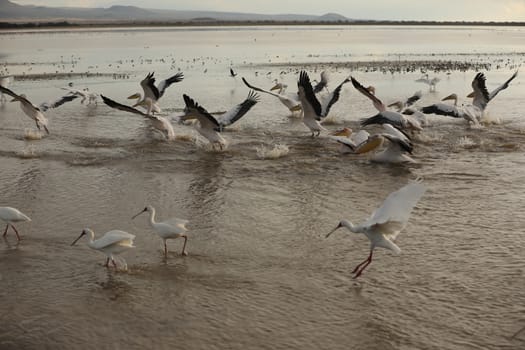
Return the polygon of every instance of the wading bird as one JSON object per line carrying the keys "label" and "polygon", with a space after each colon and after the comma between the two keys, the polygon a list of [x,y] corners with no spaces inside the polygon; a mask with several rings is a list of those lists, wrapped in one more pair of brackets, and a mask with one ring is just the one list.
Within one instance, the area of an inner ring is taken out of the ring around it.
{"label": "wading bird", "polygon": [[130,249],[135,247],[133,243],[135,235],[119,230],[114,230],[107,232],[101,237],[95,240],[94,232],[90,228],[85,228],[80,235],[71,245],[72,247],[81,238],[85,235],[87,235],[89,240],[87,245],[92,249],[100,251],[107,256],[105,267],[109,267],[110,259],[115,268],[118,267],[114,259],[114,255],[117,255]]}
{"label": "wading bird", "polygon": [[182,250],[181,255],[188,255],[185,249],[187,241],[187,234],[186,236],[187,228],[184,226],[190,221],[183,219],[176,218],[172,218],[159,222],[155,222],[155,207],[148,205],[141,211],[137,214],[132,217],[133,219],[145,212],[150,212],[149,221],[150,225],[155,231],[162,239],[164,244],[164,254],[167,259],[167,239],[175,239],[180,237],[184,238],[184,242]]}
{"label": "wading bird", "polygon": [[400,254],[401,250],[394,242],[400,231],[406,226],[411,212],[426,190],[425,186],[419,182],[415,182],[407,185],[389,195],[378,209],[374,211],[370,218],[360,225],[354,225],[349,221],[344,219],[331,231],[326,235],[327,239],[333,232],[342,227],[346,227],[351,232],[364,234],[370,240],[370,252],[368,258],[356,266],[352,273],[355,274],[353,278],[359,277],[363,271],[372,261],[373,252],[376,247],[380,247],[388,249],[392,251],[396,254]]}
{"label": "wading bird", "polygon": [[6,227],[3,234],[4,238],[7,234],[10,225],[14,231],[19,242],[21,239],[17,230],[13,224],[15,222],[20,222],[31,221],[31,219],[27,216],[15,208],[9,207],[0,207],[0,219],[6,223]]}

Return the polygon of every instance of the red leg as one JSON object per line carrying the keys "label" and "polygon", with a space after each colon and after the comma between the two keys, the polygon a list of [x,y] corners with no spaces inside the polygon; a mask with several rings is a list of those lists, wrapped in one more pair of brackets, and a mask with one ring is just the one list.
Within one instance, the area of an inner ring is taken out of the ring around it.
{"label": "red leg", "polygon": [[187,236],[183,236],[184,240],[184,244],[182,249],[182,253],[180,254],[184,255],[188,255],[187,254],[185,250],[186,245],[187,241]]}
{"label": "red leg", "polygon": [[15,232],[18,240],[19,242],[21,239],[18,232],[12,223],[11,226]]}
{"label": "red leg", "polygon": [[369,256],[366,261],[365,259],[365,264],[359,269],[354,277],[353,277],[354,279],[359,277],[367,266],[372,262],[372,260],[373,248],[370,252]]}
{"label": "red leg", "polygon": [[4,238],[7,234],[8,229],[9,227],[9,222],[6,226],[5,230],[3,234]]}
{"label": "red leg", "polygon": [[363,265],[369,261],[369,257],[366,258],[366,259],[356,266],[352,272],[352,273],[356,273],[360,268]]}

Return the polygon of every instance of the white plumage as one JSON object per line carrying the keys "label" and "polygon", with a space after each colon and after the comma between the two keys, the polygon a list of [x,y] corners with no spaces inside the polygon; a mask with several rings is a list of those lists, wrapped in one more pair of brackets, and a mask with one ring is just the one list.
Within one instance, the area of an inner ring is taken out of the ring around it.
{"label": "white plumage", "polygon": [[18,241],[20,241],[20,237],[18,232],[13,223],[20,222],[31,221],[31,219],[16,208],[8,207],[0,207],[0,219],[6,223],[6,227],[3,236],[5,237],[7,234],[10,225],[14,231],[17,237]]}

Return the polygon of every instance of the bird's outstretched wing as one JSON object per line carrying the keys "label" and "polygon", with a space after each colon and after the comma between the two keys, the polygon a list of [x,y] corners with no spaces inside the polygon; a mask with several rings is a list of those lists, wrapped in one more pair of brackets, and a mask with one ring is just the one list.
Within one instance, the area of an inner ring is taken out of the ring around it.
{"label": "bird's outstretched wing", "polygon": [[422,93],[421,91],[417,91],[411,96],[406,99],[405,104],[406,107],[413,105],[416,102],[421,99],[422,95]]}
{"label": "bird's outstretched wing", "polygon": [[110,107],[116,109],[136,114],[149,118],[153,117],[133,107],[121,104],[103,95],[101,95],[101,97],[104,103]]}
{"label": "bird's outstretched wing", "polygon": [[497,88],[490,92],[489,97],[489,101],[493,99],[499,92],[507,88],[508,87],[510,82],[517,77],[518,73],[518,71],[516,71],[508,80]]}
{"label": "bird's outstretched wing", "polygon": [[0,92],[4,93],[12,97],[25,104],[34,107],[32,108],[39,109],[35,106],[28,100],[26,98],[19,95],[15,93],[11,90],[0,85]]}
{"label": "bird's outstretched wing", "polygon": [[379,112],[383,112],[387,110],[386,107],[382,101],[373,94],[366,88],[358,82],[355,78],[351,77],[351,80],[354,87],[360,92],[367,97],[372,101],[374,106]]}
{"label": "bird's outstretched wing", "polygon": [[316,94],[323,90],[323,89],[327,87],[328,83],[328,72],[326,71],[322,71],[320,75],[321,75],[321,80],[317,83],[313,89],[314,93],[316,93]]}
{"label": "bird's outstretched wing", "polygon": [[184,78],[184,76],[182,72],[180,72],[172,76],[167,79],[161,81],[158,86],[159,98],[163,96],[167,88],[174,83],[181,82]]}
{"label": "bird's outstretched wing", "polygon": [[217,129],[220,128],[220,124],[209,112],[190,97],[184,93],[183,98],[186,106],[185,111],[185,115],[180,119],[189,119],[190,117],[194,117],[198,119],[201,124],[203,128]]}
{"label": "bird's outstretched wing", "polygon": [[364,226],[382,225],[390,222],[399,223],[397,231],[401,230],[406,224],[410,216],[412,210],[426,190],[425,186],[419,182],[414,182],[406,185],[400,189],[392,193],[386,198],[382,204],[372,215],[366,222]]}
{"label": "bird's outstretched wing", "polygon": [[247,82],[245,78],[243,77],[242,76],[242,80],[246,86],[253,90],[271,95],[276,97],[280,97],[282,95],[277,94],[267,90],[253,86]]}
{"label": "bird's outstretched wing", "polygon": [[218,121],[220,125],[221,131],[225,127],[230,125],[234,123],[246,114],[254,105],[258,103],[259,99],[259,95],[252,90],[251,89],[246,99],[241,103],[235,106],[230,110],[223,114]]}
{"label": "bird's outstretched wing", "polygon": [[298,83],[298,93],[301,103],[303,107],[304,117],[318,120],[321,120],[322,112],[322,108],[320,103],[315,95],[308,75],[305,71],[301,71]]}
{"label": "bird's outstretched wing", "polygon": [[356,144],[350,139],[348,137],[336,136],[330,136],[330,140],[331,139],[347,147],[353,152],[354,152],[356,148]]}
{"label": "bird's outstretched wing", "polygon": [[144,98],[148,97],[152,99],[153,101],[157,101],[160,97],[160,93],[155,84],[156,79],[153,77],[154,73],[153,71],[152,73],[150,73],[142,80],[140,84],[143,89],[144,93]]}
{"label": "bird's outstretched wing", "polygon": [[475,77],[472,82],[472,86],[474,93],[473,105],[479,108],[483,111],[490,100],[488,91],[486,87],[486,76],[482,73],[478,73]]}
{"label": "bird's outstretched wing", "polygon": [[322,116],[325,117],[327,116],[332,106],[338,101],[343,85],[350,81],[350,80],[351,79],[347,78],[333,90],[324,101],[327,103],[323,103],[322,108]]}
{"label": "bird's outstretched wing", "polygon": [[44,102],[40,104],[38,108],[43,112],[47,111],[47,110],[52,108],[56,108],[62,105],[67,102],[68,102],[72,101],[80,96],[73,94],[68,94],[61,97],[54,101]]}

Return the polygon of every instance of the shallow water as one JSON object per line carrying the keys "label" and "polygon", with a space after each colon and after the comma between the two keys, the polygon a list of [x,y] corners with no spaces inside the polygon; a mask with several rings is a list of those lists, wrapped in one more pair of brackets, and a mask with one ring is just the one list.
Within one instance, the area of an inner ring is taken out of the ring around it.
{"label": "shallow water", "polygon": [[[273,97],[263,94],[259,103],[224,136],[230,142],[225,152],[212,151],[191,126],[174,124],[177,140],[165,143],[141,118],[103,106],[86,106],[74,101],[48,113],[51,135],[27,139],[35,127],[14,102],[0,107],[0,205],[16,206],[33,219],[17,226],[23,239],[19,245],[11,232],[0,244],[1,349],[55,348],[320,349],[521,349],[525,344],[525,331],[511,337],[525,325],[523,238],[525,175],[523,105],[524,85],[520,76],[488,106],[488,116],[499,123],[481,128],[469,128],[464,122],[431,115],[428,127],[415,138],[414,164],[406,166],[370,163],[366,157],[340,154],[337,145],[325,137],[312,139],[307,128]],[[433,28],[343,27],[313,28],[253,28],[125,30],[0,34],[1,69],[10,74],[26,74],[9,85],[35,102],[56,98],[69,81],[120,101],[140,88],[138,82],[151,70],[160,80],[181,68],[186,80],[171,87],[161,101],[166,114],[180,114],[184,92],[211,111],[222,111],[243,100],[249,91],[239,78],[244,75],[252,84],[269,89],[277,78],[294,91],[298,62],[316,79],[322,69],[329,69],[333,86],[352,73],[363,83],[376,86],[377,95],[387,102],[423,90],[422,106],[455,92],[467,96],[475,70],[428,72],[441,78],[435,93],[417,82],[421,71],[385,73],[366,69],[376,61],[398,61],[443,60],[488,63],[487,84],[490,91],[506,80],[523,61],[522,47],[525,31],[518,28]],[[342,217],[357,222],[366,219],[388,194],[420,176],[428,188],[397,241],[403,252],[398,256],[377,248],[372,265],[355,281],[350,271],[368,255],[368,242],[363,236],[349,235],[341,230],[323,239]],[[71,248],[70,243],[88,226],[98,235],[115,228],[136,234],[136,248],[123,254],[128,271],[103,268],[104,256],[86,247],[84,239]],[[188,257],[181,257],[182,240],[168,241],[169,259],[163,259],[162,242],[149,228],[145,214],[131,220],[147,203],[156,207],[159,220],[174,216],[189,219]],[[348,83],[331,113],[335,121],[325,126],[332,131],[345,125],[358,130],[358,119],[376,114],[370,103]],[[29,74],[72,71],[123,74],[43,80],[30,78]],[[362,69],[345,69],[344,63],[364,61]],[[234,78],[229,76],[230,65],[240,74]],[[296,38],[308,35],[309,43]]]}

